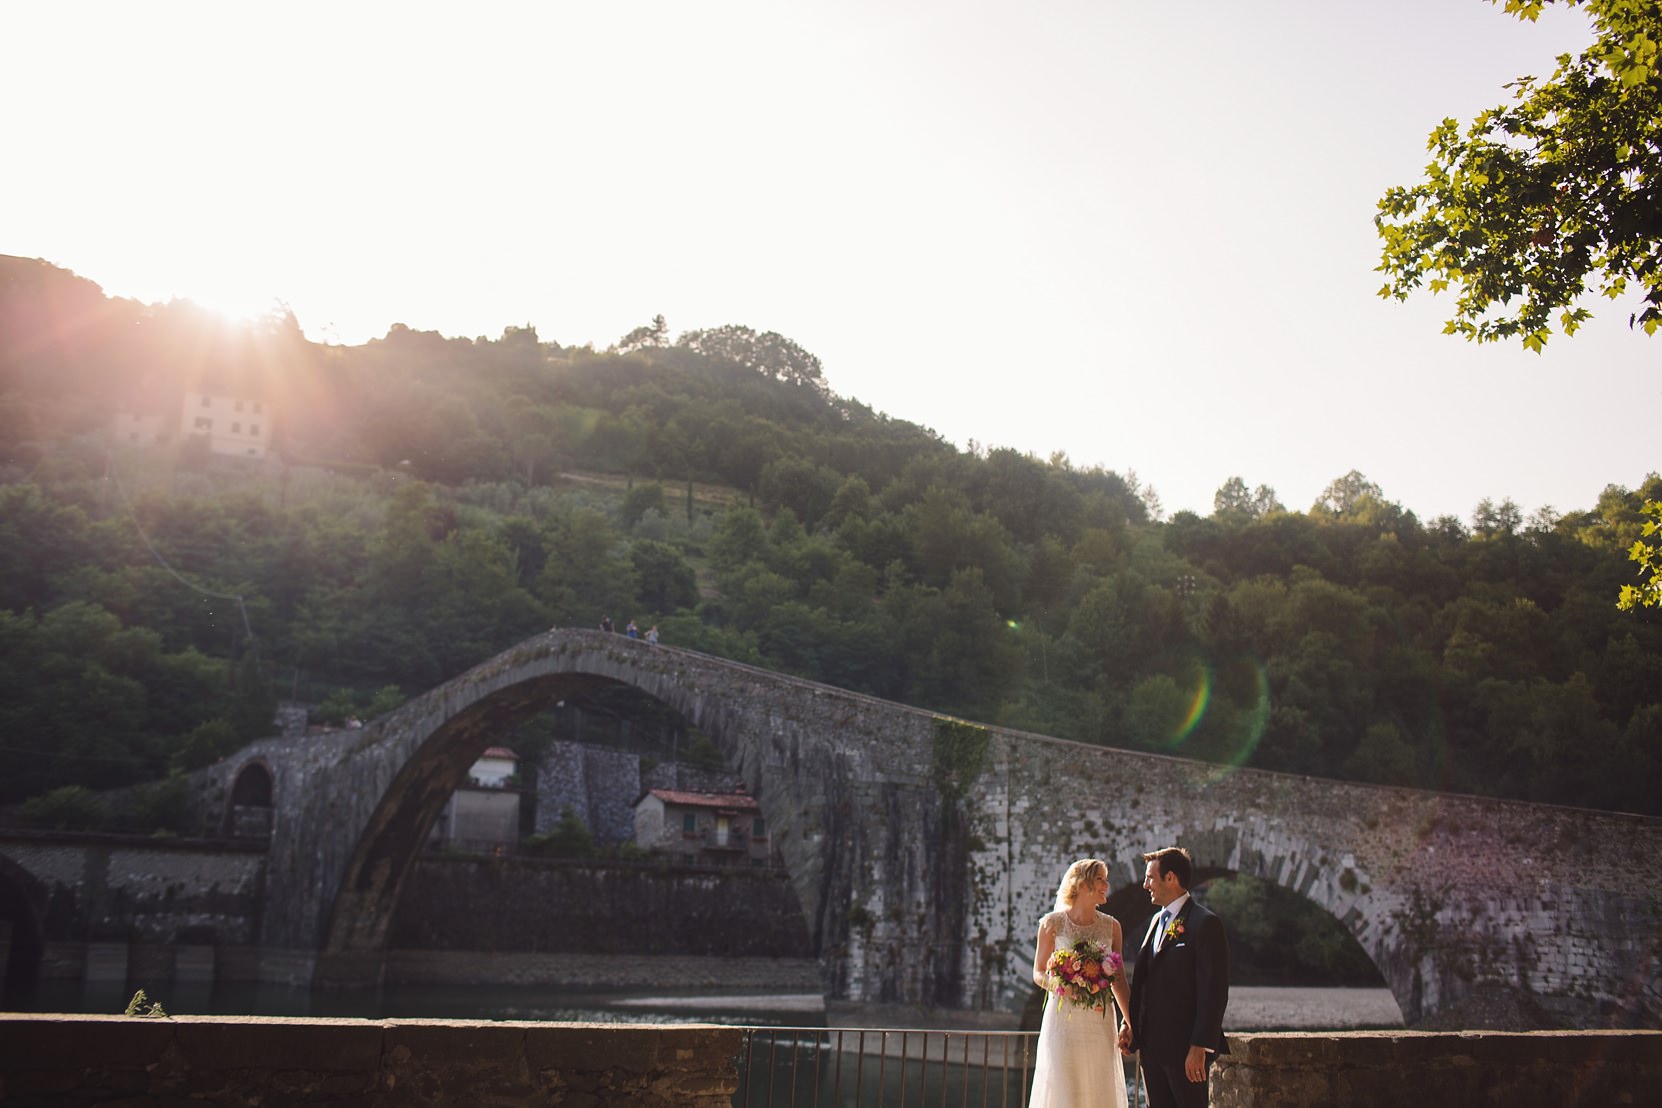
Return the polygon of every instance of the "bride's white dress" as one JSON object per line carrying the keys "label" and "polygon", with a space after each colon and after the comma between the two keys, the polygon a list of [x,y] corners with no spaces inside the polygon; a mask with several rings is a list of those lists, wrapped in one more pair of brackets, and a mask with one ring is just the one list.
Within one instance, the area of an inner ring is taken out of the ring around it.
{"label": "bride's white dress", "polygon": [[[1111,1007],[1108,1015],[1067,1004],[1059,1005],[1054,994],[1047,996],[1043,1014],[1029,1108],[1126,1108],[1128,1102],[1122,1057],[1117,1046],[1118,1020]],[[1084,928],[1071,923],[1065,912],[1054,912],[1044,922],[1055,931],[1058,949],[1071,948],[1082,938],[1088,938],[1111,950],[1113,923],[1104,915]]]}

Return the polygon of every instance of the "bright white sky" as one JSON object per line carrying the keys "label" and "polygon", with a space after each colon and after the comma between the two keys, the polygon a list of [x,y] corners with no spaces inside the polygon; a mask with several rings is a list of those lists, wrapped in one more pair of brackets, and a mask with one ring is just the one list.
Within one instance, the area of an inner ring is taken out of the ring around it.
{"label": "bright white sky", "polygon": [[1632,304],[1591,303],[1597,318],[1574,339],[1554,338],[1543,356],[1441,336],[1444,301],[1383,302],[1372,214],[1385,187],[1418,179],[1431,127],[1503,101],[1503,84],[1590,40],[1585,15],[1551,10],[1531,27],[1478,0],[1144,3],[1011,0],[640,0],[525,3],[53,3],[1,4],[0,252],[47,258],[121,295],[152,301],[179,296],[235,312],[286,301],[313,338],[357,344],[399,322],[452,335],[497,337],[508,324],[533,323],[545,339],[604,347],[661,312],[674,332],[735,322],[784,333],[821,357],[832,389],[965,444],[972,441],[1138,473],[1172,510],[1211,511],[1213,492],[1232,475],[1271,486],[1296,510],[1353,467],[1424,519],[1510,496],[1524,507],[1590,508],[1606,483],[1634,486],[1657,464],[1631,411],[1655,411],[1662,340],[1627,330]]}

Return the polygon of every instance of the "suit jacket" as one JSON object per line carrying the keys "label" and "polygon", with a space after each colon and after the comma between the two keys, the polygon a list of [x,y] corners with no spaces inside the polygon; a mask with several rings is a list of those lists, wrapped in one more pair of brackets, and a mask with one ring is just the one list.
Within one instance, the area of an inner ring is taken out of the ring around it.
{"label": "suit jacket", "polygon": [[1157,956],[1154,952],[1154,924],[1137,953],[1131,985],[1131,1014],[1133,1045],[1147,1060],[1180,1065],[1191,1044],[1222,1054],[1229,1051],[1220,1025],[1228,1000],[1228,945],[1222,920],[1190,897],[1173,922],[1182,926],[1179,934],[1167,938]]}

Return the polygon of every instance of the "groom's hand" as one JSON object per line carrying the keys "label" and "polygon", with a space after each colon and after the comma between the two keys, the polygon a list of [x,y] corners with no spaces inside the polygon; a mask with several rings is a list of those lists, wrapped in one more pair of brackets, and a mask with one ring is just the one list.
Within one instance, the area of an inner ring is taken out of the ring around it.
{"label": "groom's hand", "polygon": [[1185,1074],[1190,1082],[1197,1083],[1204,1082],[1206,1078],[1207,1059],[1205,1047],[1196,1045],[1191,1045],[1188,1050],[1185,1061]]}

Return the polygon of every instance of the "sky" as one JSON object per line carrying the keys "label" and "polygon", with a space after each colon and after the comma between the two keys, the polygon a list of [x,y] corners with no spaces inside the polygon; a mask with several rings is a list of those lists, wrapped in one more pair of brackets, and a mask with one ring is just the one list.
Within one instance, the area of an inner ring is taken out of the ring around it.
{"label": "sky", "polygon": [[152,302],[181,297],[237,315],[286,303],[313,339],[356,345],[398,324],[472,338],[531,323],[545,340],[602,348],[661,313],[673,333],[734,323],[783,333],[820,357],[831,389],[967,447],[971,442],[1135,474],[1172,511],[1211,512],[1215,490],[1236,475],[1301,511],[1353,468],[1420,517],[1469,516],[1482,498],[1562,511],[1590,508],[1608,483],[1632,487],[1660,465],[1628,411],[1655,411],[1661,342],[1626,327],[1633,303],[1589,302],[1597,317],[1573,338],[1555,337],[1542,355],[1442,335],[1449,299],[1383,300],[1373,216],[1384,189],[1420,179],[1432,126],[1502,103],[1505,83],[1591,41],[1585,15],[1552,7],[1532,25],[1479,0],[1146,3],[989,0],[631,0],[523,3],[101,3],[1,4],[0,253],[45,258],[121,295]]}

